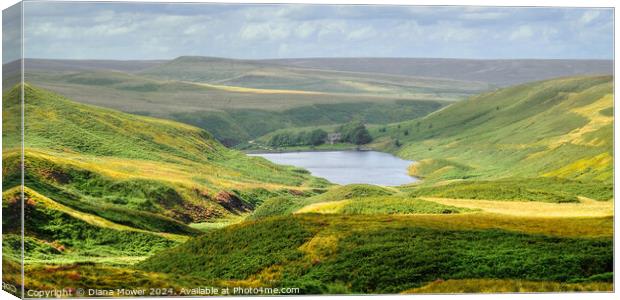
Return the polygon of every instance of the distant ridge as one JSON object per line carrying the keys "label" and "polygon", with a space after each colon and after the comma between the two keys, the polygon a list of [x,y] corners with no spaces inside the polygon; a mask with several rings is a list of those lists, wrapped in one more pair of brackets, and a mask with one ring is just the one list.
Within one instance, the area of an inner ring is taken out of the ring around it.
{"label": "distant ridge", "polygon": [[[442,58],[382,58],[378,57],[340,58],[298,58],[276,59],[241,59],[201,56],[181,56],[171,60],[84,60],[42,59],[28,58],[25,62],[26,72],[30,70],[68,71],[109,70],[129,72],[147,72],[153,68],[157,68],[163,65],[177,62],[196,61],[203,63],[237,64],[268,67],[284,66],[305,69],[386,74],[391,75],[436,78],[474,82],[482,82],[498,86],[504,86],[559,77],[582,75],[613,75],[613,60],[579,59],[464,59]],[[19,62],[15,61],[4,65],[6,69]]]}
{"label": "distant ridge", "polygon": [[[31,69],[36,70],[61,71],[75,71],[98,70],[106,70],[130,72],[135,72],[165,63],[168,60],[84,60],[62,59],[43,59],[27,58],[24,62],[24,66],[27,71]],[[20,61],[14,61],[4,65],[18,64]]]}
{"label": "distant ridge", "polygon": [[380,73],[395,75],[415,76],[483,82],[499,86],[503,86],[560,77],[579,75],[608,75],[613,74],[613,60],[539,59],[473,59],[429,58],[300,58],[298,59],[282,59],[264,60],[269,63],[306,68],[357,72]]}

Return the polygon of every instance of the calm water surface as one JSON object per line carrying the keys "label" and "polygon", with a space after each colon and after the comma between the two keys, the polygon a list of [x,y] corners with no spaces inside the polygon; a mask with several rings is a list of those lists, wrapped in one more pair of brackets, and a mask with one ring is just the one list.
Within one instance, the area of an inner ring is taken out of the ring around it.
{"label": "calm water surface", "polygon": [[279,153],[250,154],[254,156],[260,156],[278,164],[291,165],[304,168],[308,170],[315,176],[324,178],[333,183],[342,184],[362,183],[389,186],[396,186],[417,181],[417,179],[408,175],[406,170],[412,161],[404,160],[390,154],[376,151],[330,151],[328,152],[301,152]]}

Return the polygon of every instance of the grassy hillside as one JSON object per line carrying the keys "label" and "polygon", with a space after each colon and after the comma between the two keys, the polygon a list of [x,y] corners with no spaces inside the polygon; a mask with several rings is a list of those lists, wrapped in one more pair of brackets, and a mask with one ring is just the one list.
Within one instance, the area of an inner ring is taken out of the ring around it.
{"label": "grassy hillside", "polygon": [[[319,195],[285,195],[272,197],[263,202],[246,221],[220,229],[149,258],[137,266],[144,271],[160,270],[168,274],[181,273],[217,281],[222,285],[239,284],[246,286],[301,287],[302,293],[382,293],[440,291],[512,291],[609,290],[613,275],[613,201],[611,128],[612,124],[611,77],[576,77],[534,83],[495,91],[453,104],[422,118],[386,126],[372,126],[376,148],[389,150],[408,158],[421,160],[411,168],[411,172],[426,179],[420,184],[390,188],[367,185],[334,186]],[[263,239],[279,241],[267,244]]]}
{"label": "grassy hillside", "polygon": [[[313,177],[306,170],[282,166],[226,148],[204,130],[184,124],[75,103],[54,93],[26,84],[25,198],[28,288],[83,287],[88,280],[99,288],[160,287],[163,281],[178,293],[182,287],[208,286],[225,287],[297,287],[301,293],[408,293],[425,292],[611,290],[613,279],[613,154],[612,136],[613,116],[612,81],[610,77],[573,77],[533,83],[489,92],[445,107],[423,117],[404,122],[369,126],[375,139],[372,146],[418,161],[409,172],[424,179],[422,183],[390,188],[363,184],[335,186]],[[19,141],[9,138],[3,153],[3,221],[5,254],[2,266],[14,271],[20,256],[19,227],[15,226],[19,210]],[[349,117],[348,112],[387,122],[398,117],[383,113],[391,110],[380,102],[366,107],[339,103],[323,106],[316,104],[270,114],[237,110],[249,125],[269,127],[277,113],[290,127],[314,122],[294,109],[314,110],[319,119],[339,122]],[[125,74],[126,80],[108,82],[92,73],[86,84],[121,86],[149,79]],[[259,131],[233,119],[228,111],[219,127],[230,132]],[[3,109],[6,114],[19,114],[17,88],[6,94]],[[206,86],[188,82],[171,82],[193,88],[231,90],[210,82]],[[3,123],[8,137],[20,129],[15,124]],[[259,93],[249,86],[242,93]],[[72,79],[84,80],[84,73]]]}
{"label": "grassy hillside", "polygon": [[[25,113],[28,117],[25,123],[25,179],[28,241],[35,250],[27,253],[34,259],[67,262],[97,260],[108,255],[107,261],[127,261],[132,257],[142,258],[200,232],[187,225],[246,214],[268,197],[288,194],[293,190],[302,193],[327,184],[308,175],[307,171],[275,165],[261,158],[250,157],[224,147],[203,130],[187,125],[170,121],[132,115],[73,102],[59,95],[25,84]],[[3,183],[5,212],[13,211],[18,217],[20,172],[19,140],[8,138],[4,140],[3,159]],[[4,95],[3,110],[5,114],[19,114],[19,85]],[[17,136],[19,127],[9,123],[10,118],[4,118],[4,136]],[[18,222],[5,215],[6,234],[17,233]],[[132,243],[110,242],[111,236],[136,240]],[[60,247],[71,251],[55,251],[48,246]]]}
{"label": "grassy hillside", "polygon": [[[142,270],[189,274],[206,279],[219,279],[222,284],[246,284],[251,286],[300,287],[303,293],[392,293],[401,292],[437,280],[471,278],[518,278],[542,282],[555,281],[568,282],[609,281],[613,267],[611,238],[577,238],[539,235],[525,232],[517,233],[505,230],[485,229],[479,225],[462,225],[456,230],[450,229],[455,218],[436,217],[368,216],[354,217],[301,215],[292,217],[270,218],[255,223],[251,222],[232,226],[196,239],[148,259],[138,265]],[[464,214],[460,219],[473,218]]]}
{"label": "grassy hillside", "polygon": [[483,179],[518,176],[523,177],[558,177],[567,179],[611,182],[613,171],[613,115],[612,76],[597,77],[572,77],[532,83],[489,92],[452,105],[422,118],[387,126],[383,133],[377,130],[373,134],[378,137],[377,147],[391,151],[401,156],[420,161],[409,171],[430,181],[452,179]]}
{"label": "grassy hillside", "polygon": [[[164,120],[125,114],[110,110],[71,102],[63,97],[28,85],[25,89],[27,101],[25,114],[29,116],[25,129],[27,165],[31,170],[28,175],[42,185],[62,186],[63,192],[88,193],[90,197],[107,197],[106,202],[118,202],[124,205],[144,205],[170,209],[187,203],[186,199],[193,199],[189,203],[202,204],[203,208],[211,207],[216,215],[222,205],[216,204],[218,193],[225,192],[231,194],[223,197],[234,198],[258,188],[270,190],[304,189],[324,185],[303,172],[290,168],[277,166],[261,158],[249,157],[224,147],[203,130],[187,125]],[[156,198],[161,203],[139,204],[139,198]],[[7,100],[5,110],[9,112],[19,108]],[[259,199],[240,199],[256,203]],[[187,208],[180,210],[194,210]]]}

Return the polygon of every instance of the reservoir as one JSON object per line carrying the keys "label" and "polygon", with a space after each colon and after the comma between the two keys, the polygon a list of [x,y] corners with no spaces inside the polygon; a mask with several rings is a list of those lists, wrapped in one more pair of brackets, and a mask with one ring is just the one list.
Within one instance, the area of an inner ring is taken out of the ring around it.
{"label": "reservoir", "polygon": [[253,156],[258,156],[263,157],[277,164],[290,165],[306,169],[311,172],[314,176],[324,178],[333,183],[340,184],[346,184],[361,183],[388,186],[396,186],[415,182],[417,179],[408,175],[407,168],[414,161],[404,160],[388,153],[373,151],[318,151],[316,152],[298,152],[276,153],[250,154]]}

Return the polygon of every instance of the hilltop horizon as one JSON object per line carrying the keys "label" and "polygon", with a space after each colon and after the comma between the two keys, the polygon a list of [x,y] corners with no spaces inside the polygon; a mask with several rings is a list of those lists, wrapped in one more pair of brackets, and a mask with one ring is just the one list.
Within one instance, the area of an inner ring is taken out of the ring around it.
{"label": "hilltop horizon", "polygon": [[[555,61],[609,61],[613,62],[614,58],[568,58],[558,57],[554,58],[534,57],[521,58],[501,57],[484,58],[478,57],[452,57],[430,56],[306,56],[274,57],[249,58],[229,56],[208,55],[181,55],[162,58],[135,59],[115,58],[73,58],[51,57],[25,57],[24,60],[45,60],[68,61],[169,61],[182,58],[209,58],[248,61],[280,60],[301,59],[408,59],[431,60],[460,60],[483,61],[544,61],[548,60]],[[2,64],[4,65],[16,62],[21,59],[16,59]]]}
{"label": "hilltop horizon", "polygon": [[[330,72],[329,76],[389,75],[399,77],[398,80],[415,81],[425,78],[483,83],[492,86],[502,86],[557,77],[580,75],[607,75],[613,73],[613,61],[589,59],[479,59],[380,57],[335,57],[260,59],[245,59],[210,56],[191,56],[187,55],[165,60],[115,60],[47,59],[25,58],[26,73],[36,73],[40,71],[68,72],[101,71],[119,71],[145,75],[149,74],[174,80],[201,79],[212,70],[220,70],[226,73],[244,74],[248,76],[261,75],[252,73],[260,70],[272,72],[296,72],[313,73],[302,75],[314,77],[317,70]],[[15,72],[19,70],[19,60],[5,65],[6,70]],[[281,81],[280,75],[272,80]],[[177,78],[182,72],[186,75]]]}

